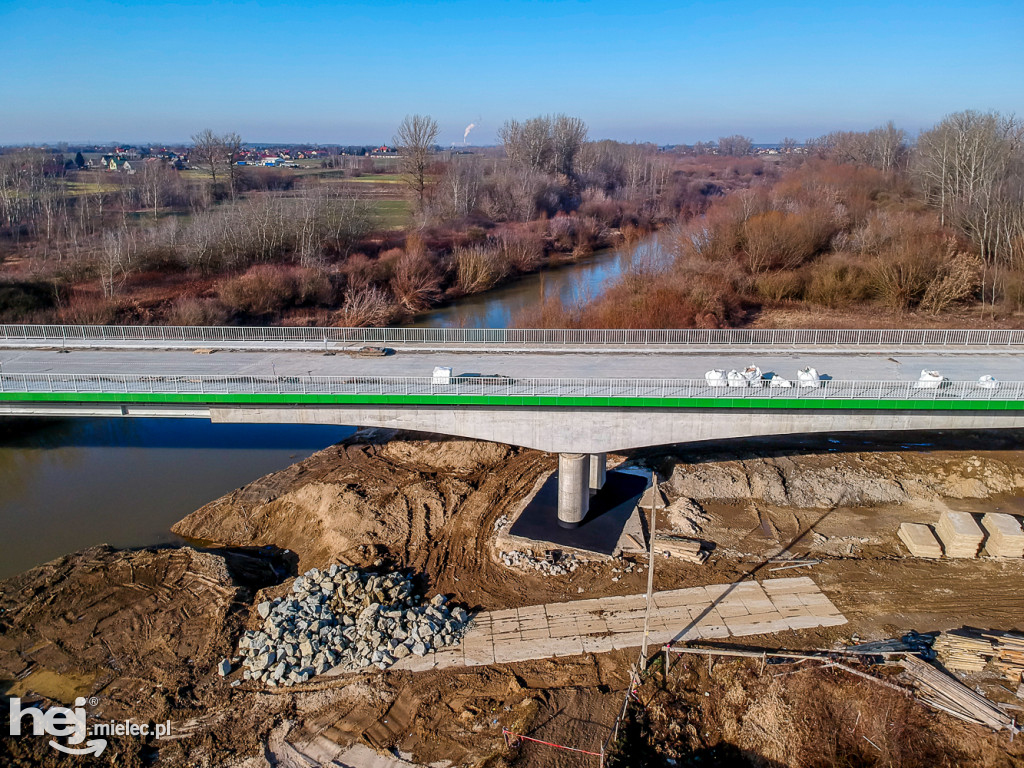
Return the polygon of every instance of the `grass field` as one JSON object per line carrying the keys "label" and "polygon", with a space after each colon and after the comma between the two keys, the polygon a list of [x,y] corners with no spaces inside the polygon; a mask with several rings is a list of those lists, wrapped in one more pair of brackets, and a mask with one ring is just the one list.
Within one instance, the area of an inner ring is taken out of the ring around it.
{"label": "grass field", "polygon": [[345,178],[343,181],[355,183],[370,183],[397,184],[402,182],[402,178],[400,174],[367,174],[357,177]]}
{"label": "grass field", "polygon": [[405,200],[374,200],[372,205],[380,227],[386,229],[400,229],[408,225],[411,214],[411,208],[409,202]]}
{"label": "grass field", "polygon": [[97,194],[115,191],[120,188],[118,184],[114,183],[71,181],[64,181],[71,195],[76,195]]}

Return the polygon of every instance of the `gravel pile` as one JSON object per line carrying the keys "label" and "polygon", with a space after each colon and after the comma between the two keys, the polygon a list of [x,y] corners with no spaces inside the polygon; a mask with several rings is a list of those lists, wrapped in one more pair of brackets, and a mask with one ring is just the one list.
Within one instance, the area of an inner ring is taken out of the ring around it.
{"label": "gravel pile", "polygon": [[500,558],[505,565],[523,569],[527,568],[539,571],[547,575],[564,575],[577,570],[578,562],[572,554],[563,554],[556,560],[552,562],[534,557],[531,553],[514,550],[500,552]]}
{"label": "gravel pile", "polygon": [[336,666],[356,670],[374,666],[384,670],[410,653],[421,657],[431,650],[457,644],[469,623],[469,616],[462,607],[447,607],[444,595],[437,595],[427,602],[415,593],[412,580],[399,572],[381,573],[365,572],[343,565],[333,565],[327,570],[312,569],[294,580],[291,596],[260,603],[256,608],[263,621],[262,628],[245,632],[238,643],[245,679],[252,679],[274,686],[301,683]]}

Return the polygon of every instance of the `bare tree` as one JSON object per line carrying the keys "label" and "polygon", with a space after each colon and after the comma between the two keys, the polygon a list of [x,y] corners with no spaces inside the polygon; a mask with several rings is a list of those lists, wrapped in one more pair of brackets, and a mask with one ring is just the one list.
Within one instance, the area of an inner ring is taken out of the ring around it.
{"label": "bare tree", "polygon": [[515,120],[508,120],[499,131],[499,137],[502,141],[506,154],[513,166],[549,173],[560,173],[573,180],[576,174],[576,161],[586,141],[587,125],[580,119],[560,114],[555,116],[539,116],[521,123]]}
{"label": "bare tree", "polygon": [[560,114],[553,119],[551,129],[553,165],[555,172],[563,174],[570,179],[574,179],[576,175],[575,160],[586,141],[588,130],[586,125],[581,119]]}
{"label": "bare tree", "polygon": [[401,166],[407,185],[416,193],[420,210],[422,210],[427,186],[430,157],[434,149],[439,132],[438,124],[431,117],[417,114],[406,116],[400,124],[392,142],[401,155]]}
{"label": "bare tree", "polygon": [[241,153],[244,141],[236,132],[230,132],[220,137],[220,142],[224,160],[226,164],[229,180],[230,192],[233,198],[237,190],[236,191],[238,173],[237,156]]}
{"label": "bare tree", "polygon": [[1021,178],[1024,173],[1024,123],[1012,117],[1005,118],[995,112],[985,113],[966,111],[949,115],[931,130],[921,134],[918,141],[914,170],[930,202],[938,207],[943,221],[952,223],[972,239],[978,248],[985,268],[982,279],[983,297],[986,284],[991,288],[991,298],[994,303],[999,268],[1019,262],[1024,256],[1024,244],[1018,235],[1024,228],[1024,192]]}
{"label": "bare tree", "polygon": [[742,156],[750,154],[753,146],[753,139],[737,134],[720,138],[718,142],[719,153],[723,155],[734,156]]}
{"label": "bare tree", "polygon": [[213,186],[217,184],[217,169],[221,162],[224,154],[224,147],[222,139],[214,133],[211,129],[207,128],[192,136],[193,147],[190,153],[190,163],[207,171],[211,174]]}
{"label": "bare tree", "polygon": [[124,284],[133,268],[133,260],[135,255],[136,243],[133,231],[124,228],[104,233],[98,260],[101,286],[105,297],[112,298]]}

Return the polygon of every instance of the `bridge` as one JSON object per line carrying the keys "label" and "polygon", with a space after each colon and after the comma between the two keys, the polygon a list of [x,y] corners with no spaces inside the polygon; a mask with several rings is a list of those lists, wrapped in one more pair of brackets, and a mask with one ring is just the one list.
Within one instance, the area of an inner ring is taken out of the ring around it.
{"label": "bridge", "polygon": [[[590,493],[604,485],[606,452],[648,446],[755,435],[883,430],[1024,428],[1024,330],[599,330],[106,327],[102,326],[0,326],[0,415],[196,417],[219,422],[330,423],[405,429],[503,442],[559,454],[558,520],[569,527],[586,517]],[[741,370],[752,363],[767,374],[792,379],[794,386],[714,386],[703,376],[708,369]],[[823,377],[815,386],[797,386],[797,370],[812,365]],[[940,370],[946,380],[920,383],[921,370]],[[368,345],[390,348],[385,356],[367,356],[359,350]],[[434,366],[452,367],[452,379],[434,379]]]}

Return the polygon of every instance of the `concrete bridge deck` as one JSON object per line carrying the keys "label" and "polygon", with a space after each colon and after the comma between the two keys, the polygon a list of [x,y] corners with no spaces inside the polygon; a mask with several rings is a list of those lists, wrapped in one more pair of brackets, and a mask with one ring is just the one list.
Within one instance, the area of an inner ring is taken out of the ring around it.
{"label": "concrete bridge deck", "polygon": [[765,374],[774,373],[794,380],[798,369],[810,365],[831,379],[849,381],[916,381],[923,369],[936,369],[952,380],[975,381],[985,373],[1005,381],[1024,380],[1024,352],[997,348],[989,350],[976,349],[876,351],[863,349],[846,351],[812,348],[790,351],[758,349],[678,349],[661,354],[632,350],[603,350],[600,355],[576,351],[559,353],[528,351],[401,350],[387,356],[366,358],[297,351],[219,351],[210,355],[198,355],[191,350],[118,348],[108,349],[79,348],[62,355],[52,349],[18,348],[0,350],[1,373],[98,374],[244,376],[331,376],[430,377],[434,366],[451,366],[456,375],[468,373],[539,379],[702,379],[710,368],[741,369],[756,363]]}

